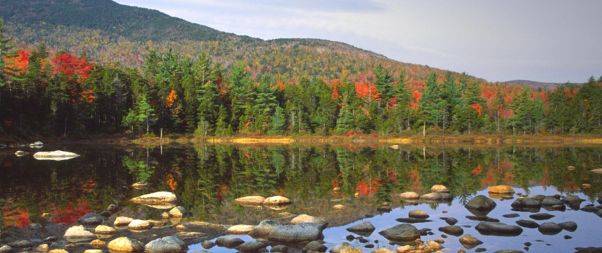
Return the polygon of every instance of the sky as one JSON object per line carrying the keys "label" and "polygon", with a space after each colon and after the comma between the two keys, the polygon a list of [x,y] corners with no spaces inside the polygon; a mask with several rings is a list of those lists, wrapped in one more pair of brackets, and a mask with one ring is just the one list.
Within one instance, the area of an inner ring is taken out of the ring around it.
{"label": "sky", "polygon": [[503,81],[521,79],[550,82],[582,82],[593,76],[599,77],[602,73],[602,1],[596,0],[383,0],[116,0],[117,3],[154,9],[196,23],[208,26],[222,31],[265,39],[286,38],[316,38],[339,41],[378,53],[399,61],[426,65],[466,73],[492,81]]}

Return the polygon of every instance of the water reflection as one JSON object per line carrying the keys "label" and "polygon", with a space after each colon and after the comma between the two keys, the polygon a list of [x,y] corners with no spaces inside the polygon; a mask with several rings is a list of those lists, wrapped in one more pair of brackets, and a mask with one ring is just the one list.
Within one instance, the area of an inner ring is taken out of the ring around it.
{"label": "water reflection", "polygon": [[[81,157],[61,163],[38,161],[29,156],[18,158],[10,152],[0,154],[0,204],[2,208],[2,227],[26,226],[47,212],[55,222],[73,223],[89,210],[102,210],[111,203],[121,203],[138,193],[159,190],[174,191],[183,206],[192,213],[192,218],[226,224],[255,224],[265,218],[296,213],[307,213],[328,218],[332,225],[343,224],[374,211],[384,203],[398,203],[397,194],[408,190],[425,193],[434,184],[446,184],[459,203],[465,203],[467,198],[489,185],[510,184],[529,191],[529,186],[553,186],[561,192],[580,192],[590,200],[595,199],[600,191],[600,176],[588,171],[602,164],[601,148],[518,148],[478,149],[464,148],[442,149],[416,149],[364,148],[353,149],[320,147],[244,147],[210,145],[206,146],[151,149],[85,146],[60,147],[69,150],[77,150]],[[234,198],[247,195],[282,195],[293,199],[295,203],[284,210],[272,210],[265,207],[247,208],[232,204]],[[147,183],[149,187],[139,192],[129,186],[136,182]],[[344,204],[347,209],[336,211],[331,207],[335,204]],[[582,188],[583,184],[590,184],[589,188]],[[570,171],[567,166],[576,166]]]}

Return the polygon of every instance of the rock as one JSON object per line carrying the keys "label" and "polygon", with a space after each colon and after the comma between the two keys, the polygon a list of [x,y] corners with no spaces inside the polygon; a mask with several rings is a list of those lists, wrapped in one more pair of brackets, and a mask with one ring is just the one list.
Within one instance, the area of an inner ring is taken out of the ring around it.
{"label": "rock", "polygon": [[238,251],[243,252],[258,252],[264,249],[269,245],[269,242],[264,240],[253,240],[251,241],[245,242],[237,247],[236,248]]}
{"label": "rock", "polygon": [[87,249],[82,252],[84,253],[103,253],[103,250],[99,249]]}
{"label": "rock", "polygon": [[431,186],[431,192],[444,193],[449,193],[449,191],[447,187],[443,185],[438,184]]}
{"label": "rock", "polygon": [[393,253],[393,251],[387,248],[380,248],[373,250],[372,253]]}
{"label": "rock", "polygon": [[288,252],[288,247],[285,245],[277,245],[272,247],[270,252],[274,253],[278,252],[280,253],[284,253]]}
{"label": "rock", "polygon": [[546,220],[554,217],[555,216],[547,213],[537,213],[535,214],[529,215],[529,217],[535,220]]}
{"label": "rock", "polygon": [[491,194],[512,194],[515,192],[513,188],[511,186],[507,185],[495,185],[497,186],[492,186],[488,187],[488,192]]}
{"label": "rock", "polygon": [[77,242],[90,241],[97,238],[96,237],[92,232],[86,230],[83,225],[79,225],[77,226],[73,226],[67,229],[64,234],[64,237],[67,241],[72,242]]}
{"label": "rock", "polygon": [[53,249],[49,251],[47,252],[49,253],[69,253],[67,250],[63,249]]}
{"label": "rock", "polygon": [[60,161],[72,159],[78,157],[79,157],[79,155],[75,153],[66,151],[56,150],[57,151],[43,152],[37,152],[33,154],[34,159],[39,160],[47,160]]}
{"label": "rock", "polygon": [[431,192],[433,193],[428,193],[420,196],[420,199],[427,200],[435,201],[439,201],[448,200],[452,198],[450,194],[449,193],[445,193]]}
{"label": "rock", "polygon": [[331,253],[362,253],[362,250],[360,249],[354,248],[350,245],[347,243],[345,242],[341,244],[334,247],[331,251]]}
{"label": "rock", "polygon": [[410,245],[405,245],[403,246],[399,246],[396,248],[396,252],[399,253],[406,253],[412,251],[414,248]]}
{"label": "rock", "polygon": [[413,210],[409,212],[408,216],[412,218],[421,219],[425,219],[429,217],[429,216],[425,211],[419,210]]}
{"label": "rock", "polygon": [[563,222],[558,224],[563,228],[563,229],[567,231],[574,232],[577,228],[577,224],[575,222],[569,221],[567,222]]}
{"label": "rock", "polygon": [[466,216],[466,218],[470,220],[483,221],[496,222],[500,222],[500,220],[498,219],[485,216]]}
{"label": "rock", "polygon": [[482,241],[479,240],[471,235],[464,235],[459,238],[460,243],[464,246],[469,249],[481,244],[482,244]]}
{"label": "rock", "polygon": [[175,194],[170,192],[164,191],[158,191],[160,192],[156,192],[139,196],[131,199],[130,201],[137,204],[154,205],[156,205],[168,203],[172,203],[177,201],[177,198]]}
{"label": "rock", "polygon": [[128,229],[133,230],[145,230],[150,228],[151,227],[151,223],[149,221],[136,219],[134,220],[132,220],[128,225]]}
{"label": "rock", "polygon": [[209,240],[206,240],[202,242],[201,245],[203,248],[208,249],[209,249],[215,246],[215,243]]}
{"label": "rock", "polygon": [[131,185],[131,187],[134,189],[139,190],[144,189],[147,185],[147,183],[145,182],[136,182]]}
{"label": "rock", "polygon": [[119,216],[118,218],[117,216],[114,222],[114,226],[118,227],[123,226],[128,226],[133,220],[133,219],[129,217]]}
{"label": "rock", "polygon": [[508,218],[515,218],[520,216],[519,214],[515,213],[508,213],[510,214],[506,214],[502,215],[503,217]]}
{"label": "rock", "polygon": [[288,243],[313,241],[321,238],[323,229],[325,228],[325,224],[303,223],[300,224],[284,225],[279,224],[271,220],[265,220],[256,225],[250,236],[265,238],[271,241],[275,241]]}
{"label": "rock", "polygon": [[559,233],[562,229],[562,227],[558,224],[551,222],[546,222],[539,225],[538,229],[542,234],[551,235]]}
{"label": "rock", "polygon": [[94,231],[95,234],[106,235],[110,235],[116,233],[116,231],[114,228],[104,225],[97,225]]}
{"label": "rock", "polygon": [[254,228],[254,226],[252,225],[235,225],[230,227],[226,230],[227,235],[228,234],[248,234],[252,232]]}
{"label": "rock", "polygon": [[589,171],[596,174],[602,174],[602,168],[596,168],[598,169],[593,169]]}
{"label": "rock", "polygon": [[43,147],[44,143],[40,141],[36,141],[34,142],[29,144],[30,149],[31,148],[35,148],[38,149]]}
{"label": "rock", "polygon": [[141,242],[137,240],[126,237],[119,237],[109,242],[107,246],[110,251],[119,252],[142,252],[144,248]]}
{"label": "rock", "polygon": [[324,219],[312,216],[305,214],[301,214],[291,219],[290,223],[292,224],[311,223],[321,224],[326,223]]}
{"label": "rock", "polygon": [[95,226],[101,224],[105,219],[105,217],[94,212],[90,212],[92,213],[88,213],[81,217],[78,221],[81,224],[85,226]]}
{"label": "rock", "polygon": [[536,228],[540,225],[534,221],[528,220],[519,220],[515,222],[520,226],[528,228]]}
{"label": "rock", "polygon": [[494,222],[482,221],[475,227],[481,234],[488,235],[514,236],[518,235],[522,233],[522,228],[518,226],[505,224],[498,222]]}
{"label": "rock", "polygon": [[464,231],[463,230],[461,227],[455,225],[452,225],[448,226],[441,227],[440,226],[439,231],[445,232],[444,233],[456,236],[458,236],[462,235]]}
{"label": "rock", "polygon": [[564,198],[564,202],[566,202],[569,206],[571,208],[576,210],[580,209],[581,202],[585,201],[584,200],[574,195],[568,195]]}
{"label": "rock", "polygon": [[183,251],[186,247],[186,243],[179,238],[175,236],[168,236],[160,238],[151,241],[145,245],[144,249],[146,253],[178,253]]}
{"label": "rock", "polygon": [[282,196],[273,196],[265,199],[263,202],[264,205],[286,205],[291,203],[290,199],[287,198]]}
{"label": "rock", "polygon": [[524,198],[519,198],[514,201],[511,205],[512,207],[516,209],[529,208],[537,208],[541,207],[541,201],[535,198],[531,198],[528,197]]}
{"label": "rock", "polygon": [[371,223],[366,221],[352,226],[347,228],[348,231],[363,235],[372,233],[375,229],[374,225]]}
{"label": "rock", "polygon": [[405,192],[400,194],[399,197],[402,199],[417,199],[421,196],[419,194],[415,192],[409,191],[410,192]]}
{"label": "rock", "polygon": [[478,216],[485,216],[492,210],[496,207],[496,203],[491,199],[483,195],[478,195],[470,200],[465,206],[470,212]]}
{"label": "rock", "polygon": [[564,204],[560,199],[552,196],[547,196],[542,199],[541,203],[543,206],[547,206],[562,205]]}
{"label": "rock", "polygon": [[168,212],[162,212],[161,214],[161,218],[164,219],[169,219],[170,216]]}
{"label": "rock", "polygon": [[29,153],[25,151],[19,150],[14,153],[14,155],[18,157],[22,157],[28,155]]}
{"label": "rock", "polygon": [[447,224],[451,225],[455,225],[458,221],[458,220],[452,217],[441,217],[440,219],[444,220],[444,222],[445,220]]}
{"label": "rock", "polygon": [[32,246],[34,244],[30,241],[25,239],[20,239],[22,240],[19,240],[8,243],[8,245],[14,248],[27,248]]}
{"label": "rock", "polygon": [[235,200],[236,203],[246,205],[261,205],[265,201],[265,197],[261,196],[243,196],[245,197],[240,197],[236,199]]}
{"label": "rock", "polygon": [[177,207],[172,208],[168,213],[170,217],[177,218],[182,218],[184,215],[185,211],[184,207],[180,206],[175,206]]}
{"label": "rock", "polygon": [[303,247],[303,252],[325,252],[327,248],[323,243],[322,241],[312,241],[305,245],[304,249]]}
{"label": "rock", "polygon": [[232,248],[234,248],[244,243],[245,242],[241,239],[237,237],[229,235],[225,236],[222,236],[216,239],[216,244],[221,247]]}
{"label": "rock", "polygon": [[419,223],[429,222],[433,221],[428,219],[412,218],[399,218],[395,220],[399,221],[397,222],[408,223]]}
{"label": "rock", "polygon": [[411,241],[416,239],[420,237],[420,235],[417,228],[412,225],[408,224],[401,224],[384,230],[378,233],[389,240],[394,241]]}
{"label": "rock", "polygon": [[112,214],[113,213],[117,212],[119,208],[116,204],[109,204],[105,210]]}
{"label": "rock", "polygon": [[399,149],[399,146],[400,145],[397,144],[389,146],[389,148],[396,150]]}
{"label": "rock", "polygon": [[45,244],[41,244],[34,248],[34,252],[48,252],[49,250],[49,245],[44,243]]}
{"label": "rock", "polygon": [[93,248],[101,249],[105,247],[106,246],[106,242],[99,239],[96,239],[90,242],[90,246],[95,247]]}
{"label": "rock", "polygon": [[346,209],[345,208],[345,206],[341,204],[337,204],[333,206],[333,209],[338,210]]}

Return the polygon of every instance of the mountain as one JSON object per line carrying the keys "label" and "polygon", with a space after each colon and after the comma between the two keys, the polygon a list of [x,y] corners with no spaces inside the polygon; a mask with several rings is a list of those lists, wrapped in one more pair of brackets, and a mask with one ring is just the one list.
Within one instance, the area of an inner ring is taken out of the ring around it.
{"label": "mountain", "polygon": [[558,86],[562,84],[560,83],[540,82],[536,81],[526,80],[513,80],[509,81],[503,82],[504,84],[521,85],[525,86],[529,86],[533,88],[553,88]]}
{"label": "mountain", "polygon": [[[403,69],[411,84],[420,85],[431,71],[438,72],[442,78],[446,71],[425,66],[394,61],[384,56],[343,43],[316,39],[286,39],[264,40],[224,32],[167,15],[159,11],[123,5],[107,0],[0,0],[0,17],[5,20],[8,32],[19,47],[33,47],[37,44],[43,43],[55,51],[66,50],[78,53],[85,53],[94,60],[106,64],[118,63],[127,66],[139,67],[143,62],[143,56],[151,49],[162,51],[173,50],[186,56],[195,56],[202,51],[206,52],[216,61],[227,67],[235,61],[244,60],[254,73],[272,73],[285,80],[308,76],[328,78],[352,78],[368,73],[377,65],[381,65],[392,71],[396,76]],[[471,77],[475,81],[484,82],[484,80]]]}

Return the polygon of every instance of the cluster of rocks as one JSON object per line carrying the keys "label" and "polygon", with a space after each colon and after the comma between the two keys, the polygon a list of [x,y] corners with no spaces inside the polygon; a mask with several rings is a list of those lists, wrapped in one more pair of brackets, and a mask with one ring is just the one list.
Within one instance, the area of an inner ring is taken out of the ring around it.
{"label": "cluster of rocks", "polygon": [[421,195],[415,192],[410,191],[401,193],[399,197],[403,200],[410,203],[418,201],[449,201],[453,198],[447,187],[443,185],[433,185],[431,188],[431,192]]}
{"label": "cluster of rocks", "polygon": [[262,205],[271,206],[276,206],[287,205],[291,203],[291,200],[285,197],[281,196],[277,196],[265,197],[256,195],[254,196],[246,196],[235,199],[235,202],[242,205],[247,205],[258,206]]}

